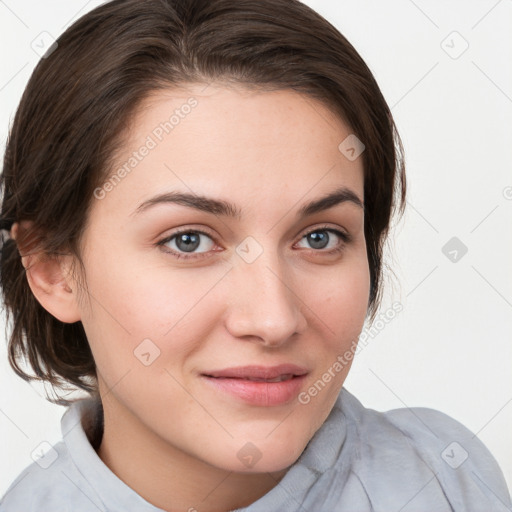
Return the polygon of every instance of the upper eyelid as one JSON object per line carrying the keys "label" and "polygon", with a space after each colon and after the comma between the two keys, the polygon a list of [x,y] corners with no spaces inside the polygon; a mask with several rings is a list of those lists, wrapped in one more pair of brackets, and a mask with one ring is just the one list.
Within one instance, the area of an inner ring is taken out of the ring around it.
{"label": "upper eyelid", "polygon": [[[312,232],[319,231],[324,231],[336,232],[341,233],[345,238],[346,236],[347,241],[351,240],[352,236],[349,231],[344,228],[331,226],[327,225],[321,225],[311,228],[306,228],[306,230],[302,231],[301,239],[308,234]],[[343,242],[345,240],[342,238]]]}
{"label": "upper eyelid", "polygon": [[162,238],[159,243],[169,241],[175,237],[181,234],[186,233],[199,233],[205,235],[209,237],[216,242],[216,236],[201,228],[184,227],[186,228],[179,228],[174,232]]}

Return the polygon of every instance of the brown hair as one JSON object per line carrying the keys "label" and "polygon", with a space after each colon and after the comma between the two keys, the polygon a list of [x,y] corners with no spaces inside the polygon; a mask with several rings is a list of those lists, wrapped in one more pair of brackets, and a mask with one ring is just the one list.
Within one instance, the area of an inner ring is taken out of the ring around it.
{"label": "brown hair", "polygon": [[[58,38],[56,48],[39,61],[24,91],[8,136],[0,184],[2,196],[0,229],[10,229],[14,221],[31,220],[38,234],[38,249],[51,258],[64,251],[74,253],[81,265],[79,244],[93,199],[93,191],[105,178],[115,152],[122,144],[121,135],[140,104],[152,91],[190,83],[221,81],[269,90],[292,89],[324,103],[350,126],[351,130],[366,145],[363,155],[364,175],[365,231],[371,283],[368,313],[372,321],[381,302],[382,256],[393,212],[403,213],[405,205],[405,176],[402,145],[390,111],[369,68],[349,42],[324,18],[297,0],[115,0],[99,6],[79,19]],[[15,240],[5,239],[1,249],[0,281],[8,319],[13,320],[8,349],[10,366],[25,380],[38,379],[63,389],[68,383],[92,393],[97,392],[94,360],[81,322],[66,324],[56,319],[39,304],[29,287]],[[29,375],[18,366],[23,355],[36,375]],[[67,400],[48,400],[67,405]]]}

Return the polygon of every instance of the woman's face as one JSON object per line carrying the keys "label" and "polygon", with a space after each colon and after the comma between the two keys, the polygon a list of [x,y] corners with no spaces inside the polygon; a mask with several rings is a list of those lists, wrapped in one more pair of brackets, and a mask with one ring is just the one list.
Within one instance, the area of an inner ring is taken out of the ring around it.
{"label": "woman's face", "polygon": [[[292,91],[250,92],[245,89],[202,84],[154,93],[131,123],[125,145],[116,157],[111,180],[95,192],[90,217],[82,242],[89,301],[79,301],[83,324],[96,362],[106,421],[114,422],[117,436],[130,436],[130,443],[203,462],[232,472],[276,472],[293,464],[330,412],[348,372],[351,360],[343,355],[354,349],[366,315],[370,284],[364,232],[363,189],[363,160],[337,148],[352,132],[321,103]],[[311,206],[343,188],[347,194]]]}

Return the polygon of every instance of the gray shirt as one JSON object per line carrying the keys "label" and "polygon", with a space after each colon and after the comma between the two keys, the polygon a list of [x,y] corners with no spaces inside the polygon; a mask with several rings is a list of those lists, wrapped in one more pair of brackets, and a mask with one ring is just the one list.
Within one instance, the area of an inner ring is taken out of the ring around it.
{"label": "gray shirt", "polygon": [[[312,438],[299,458],[290,468],[279,484],[251,505],[235,512],[343,512],[387,512],[512,511],[512,503],[503,475],[494,458],[477,437],[455,420],[438,411],[425,408],[402,408],[383,413],[363,407],[356,398],[343,388],[328,418]],[[61,419],[63,439],[38,460],[27,467],[10,486],[0,503],[0,512],[162,512],[131,489],[102,462],[94,448],[101,437],[101,405],[91,399],[82,399],[70,406]]]}

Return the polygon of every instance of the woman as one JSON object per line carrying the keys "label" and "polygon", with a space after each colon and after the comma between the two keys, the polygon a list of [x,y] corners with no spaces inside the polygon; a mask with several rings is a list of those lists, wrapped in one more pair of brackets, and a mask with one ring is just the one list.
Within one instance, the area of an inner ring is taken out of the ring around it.
{"label": "woman", "polygon": [[2,227],[11,232],[2,249],[1,281],[5,304],[13,322],[9,348],[10,362],[22,378],[31,378],[17,364],[24,355],[37,377],[59,388],[71,384],[89,392],[90,398],[75,401],[62,418],[63,440],[15,479],[0,505],[0,510],[114,510],[169,511],[506,510],[511,501],[500,469],[484,445],[457,421],[430,409],[404,409],[381,413],[365,408],[343,387],[365,318],[374,319],[380,302],[383,246],[393,213],[404,211],[405,178],[400,141],[390,111],[370,71],[348,41],[324,19],[298,1],[115,0],[88,13],[65,32],[36,68],[19,106],[7,144],[2,179]]}

